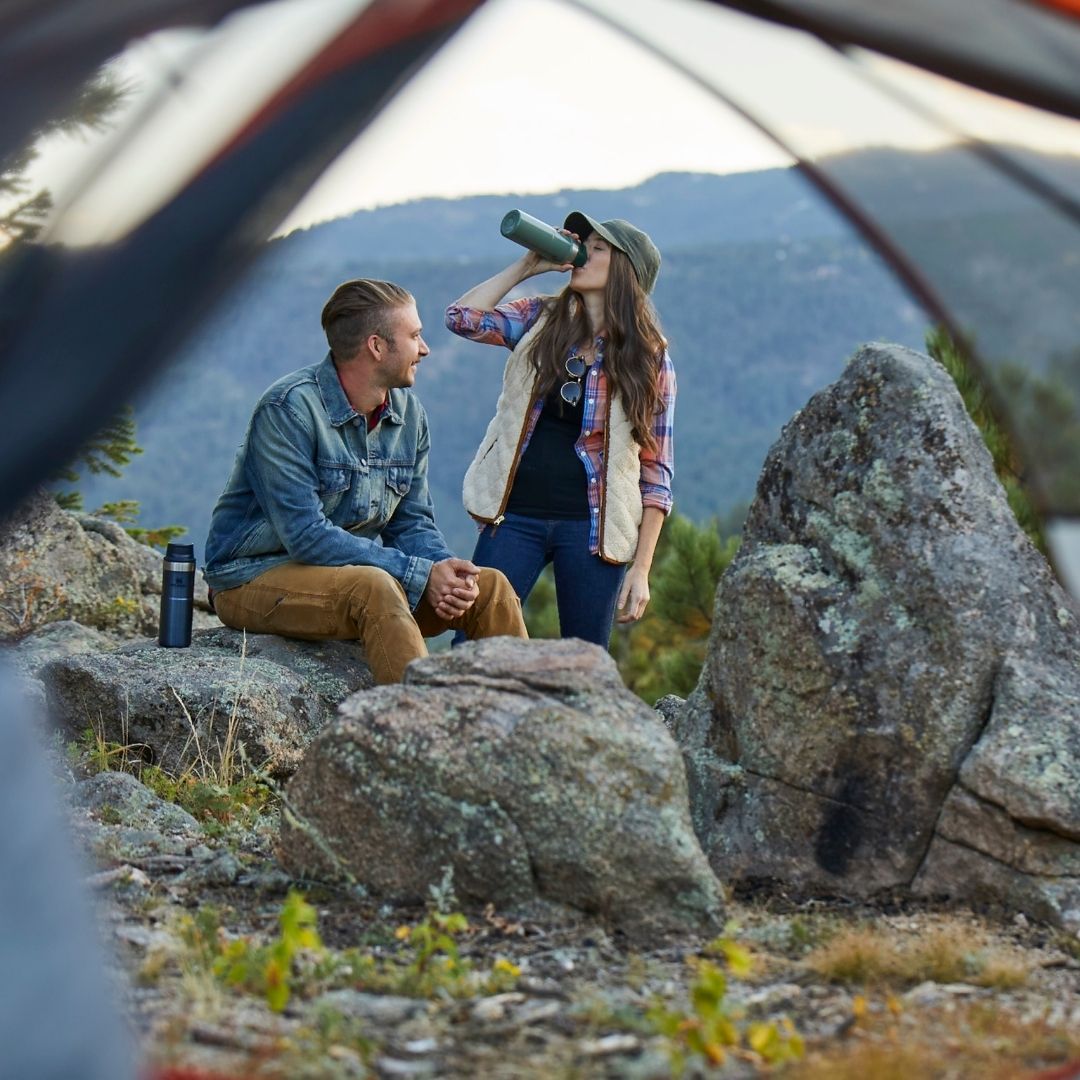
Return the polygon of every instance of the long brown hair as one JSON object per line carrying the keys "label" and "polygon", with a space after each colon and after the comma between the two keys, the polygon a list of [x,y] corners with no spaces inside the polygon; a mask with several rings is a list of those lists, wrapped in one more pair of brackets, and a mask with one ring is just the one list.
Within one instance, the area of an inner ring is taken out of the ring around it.
{"label": "long brown hair", "polygon": [[[654,450],[653,419],[660,406],[658,379],[660,361],[666,343],[651,301],[638,282],[629,258],[612,246],[604,298],[604,319],[606,330],[604,369],[612,394],[617,394],[631,424],[633,439],[647,450]],[[569,350],[585,342],[591,342],[591,332],[586,312],[580,298],[569,286],[549,302],[547,321],[538,334],[531,358],[536,374],[535,391],[543,398],[566,379],[565,359]]]}

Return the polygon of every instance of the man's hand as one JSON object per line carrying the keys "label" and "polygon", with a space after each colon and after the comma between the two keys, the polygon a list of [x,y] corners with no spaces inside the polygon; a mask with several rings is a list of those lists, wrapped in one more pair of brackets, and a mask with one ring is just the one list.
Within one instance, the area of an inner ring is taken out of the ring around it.
{"label": "man's hand", "polygon": [[468,560],[452,557],[436,563],[432,566],[425,592],[425,598],[441,619],[448,622],[465,613],[475,602],[479,595],[478,580],[480,568]]}

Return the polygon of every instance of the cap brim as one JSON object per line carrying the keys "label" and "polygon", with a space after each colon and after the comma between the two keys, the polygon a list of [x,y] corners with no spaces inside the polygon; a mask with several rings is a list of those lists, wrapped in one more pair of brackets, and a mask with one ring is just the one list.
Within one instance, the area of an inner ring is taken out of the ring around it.
{"label": "cap brim", "polygon": [[563,227],[570,232],[576,234],[583,242],[593,231],[620,251],[624,250],[622,246],[602,224],[581,212],[571,212],[566,218]]}

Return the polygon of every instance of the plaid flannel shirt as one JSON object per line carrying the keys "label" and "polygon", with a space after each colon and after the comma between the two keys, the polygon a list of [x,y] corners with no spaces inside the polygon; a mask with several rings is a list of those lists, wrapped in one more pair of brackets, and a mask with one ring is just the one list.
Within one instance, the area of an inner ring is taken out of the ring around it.
{"label": "plaid flannel shirt", "polygon": [[[673,420],[677,386],[673,365],[665,348],[658,373],[660,404],[652,428],[657,447],[654,451],[641,450],[641,473],[639,482],[643,506],[653,506],[668,514],[673,504],[671,487],[674,470]],[[590,551],[599,551],[600,493],[603,475],[604,419],[607,414],[608,383],[603,369],[604,341],[599,337],[596,342],[596,358],[586,374],[582,434],[574,445],[586,471],[588,496],[591,513]],[[490,311],[451,304],[446,313],[446,325],[455,334],[478,342],[514,348],[539,317],[543,307],[543,298],[523,298],[503,304]],[[544,406],[543,399],[536,401],[529,416],[521,453],[525,451]]]}

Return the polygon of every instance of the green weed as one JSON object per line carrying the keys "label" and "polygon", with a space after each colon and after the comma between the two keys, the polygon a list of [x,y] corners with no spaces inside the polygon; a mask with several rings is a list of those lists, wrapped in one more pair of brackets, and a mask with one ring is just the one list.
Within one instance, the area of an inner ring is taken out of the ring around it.
{"label": "green weed", "polygon": [[724,966],[702,957],[688,958],[696,973],[689,990],[689,1009],[672,1009],[660,1001],[645,1014],[654,1031],[665,1038],[673,1074],[680,1077],[690,1063],[708,1067],[723,1065],[729,1055],[757,1063],[776,1064],[798,1060],[804,1053],[804,1042],[789,1019],[784,1018],[777,1023],[751,1023],[742,1027],[743,1014],[727,1002],[728,980],[725,970],[733,976],[745,979],[753,970],[749,951],[726,936],[712,942],[706,951],[721,958]]}
{"label": "green weed", "polygon": [[[461,955],[457,939],[471,928],[462,914],[433,912],[416,925],[399,927],[393,937],[399,948],[387,956],[356,947],[336,952],[325,947],[318,933],[316,911],[299,892],[291,891],[279,915],[279,932],[271,941],[260,945],[249,936],[229,938],[222,925],[220,913],[210,905],[180,919],[179,934],[184,950],[179,963],[192,976],[209,974],[221,985],[264,998],[271,1009],[280,1012],[295,993],[307,997],[333,989],[348,987],[369,992],[425,998],[460,998],[505,992],[515,986],[521,969],[499,956],[487,970],[478,970]],[[157,956],[143,974],[149,981],[160,977],[168,960]]]}
{"label": "green weed", "polygon": [[314,908],[297,891],[290,891],[279,914],[279,933],[267,944],[257,945],[248,937],[227,939],[220,924],[220,914],[211,907],[203,907],[193,916],[185,916],[180,923],[180,933],[193,968],[210,972],[226,985],[264,997],[271,1010],[279,1013],[287,1005],[297,981],[301,959],[317,959],[326,953],[316,928],[317,915]]}

